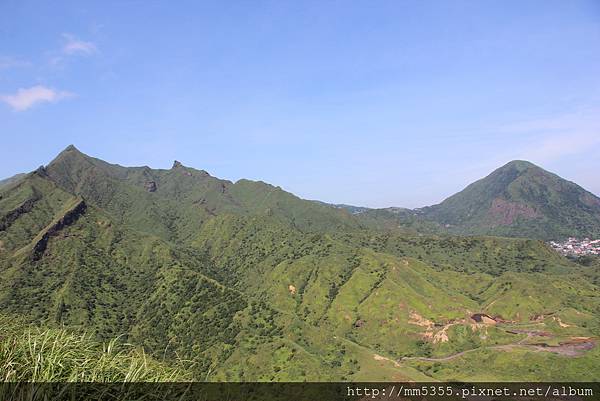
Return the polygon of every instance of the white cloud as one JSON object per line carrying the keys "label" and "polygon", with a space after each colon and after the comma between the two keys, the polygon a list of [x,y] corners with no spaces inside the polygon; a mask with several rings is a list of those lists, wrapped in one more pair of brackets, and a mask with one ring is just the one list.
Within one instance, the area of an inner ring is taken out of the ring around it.
{"label": "white cloud", "polygon": [[52,103],[73,96],[71,93],[63,91],[59,91],[39,85],[28,88],[19,88],[15,94],[7,95],[0,95],[0,101],[1,101],[7,104],[15,111],[24,111],[39,103],[48,102]]}
{"label": "white cloud", "polygon": [[93,54],[97,52],[97,49],[93,42],[85,41],[81,40],[70,34],[66,33],[62,35],[65,41],[65,42],[62,48],[62,52],[67,55],[73,55],[78,54],[89,55]]}

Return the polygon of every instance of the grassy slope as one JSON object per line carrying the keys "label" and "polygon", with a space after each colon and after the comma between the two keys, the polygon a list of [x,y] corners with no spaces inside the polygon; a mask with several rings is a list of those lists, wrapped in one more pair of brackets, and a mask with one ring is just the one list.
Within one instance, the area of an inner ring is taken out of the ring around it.
{"label": "grassy slope", "polygon": [[[600,199],[572,182],[565,180],[530,163],[522,161],[514,161],[492,172],[489,176],[470,185],[462,191],[450,197],[438,205],[423,209],[426,218],[435,220],[443,225],[450,224],[448,232],[459,234],[480,234],[528,237],[547,239],[557,239],[569,236],[600,236]],[[502,218],[494,215],[491,211],[493,201],[500,199],[535,212],[536,217],[517,217],[511,222],[501,222]]]}
{"label": "grassy slope", "polygon": [[26,174],[17,174],[13,176],[2,180],[0,180],[0,188],[4,186],[7,186],[13,184],[17,182],[26,176]]}
{"label": "grassy slope", "polygon": [[496,170],[486,177],[469,185],[463,190],[451,196],[438,205],[413,210],[400,208],[368,209],[356,216],[366,226],[377,228],[409,230],[426,234],[480,235],[534,238],[545,240],[561,239],[570,236],[587,237],[600,237],[600,198],[577,185],[528,162],[522,161],[514,161]]}
{"label": "grassy slope", "polygon": [[407,364],[435,380],[448,381],[511,381],[515,382],[530,381],[554,381],[558,379],[565,381],[597,381],[598,375],[598,360],[600,356],[600,348],[597,347],[581,357],[570,358],[547,352],[533,352],[526,349],[514,349],[510,351],[481,350],[447,362],[428,362],[416,361]]}
{"label": "grassy slope", "polygon": [[103,343],[97,342],[88,335],[75,333],[59,328],[43,328],[27,325],[12,316],[0,315],[0,325],[2,329],[0,340],[0,381],[7,382],[65,382],[69,381],[90,382],[180,381],[189,380],[190,376],[185,370],[172,367],[173,363],[162,363],[145,354],[141,349],[121,343],[116,339]]}
{"label": "grassy slope", "polygon": [[[329,207],[300,199],[276,187],[260,182],[241,180],[235,183],[210,176],[207,172],[190,168],[177,164],[170,170],[153,170],[147,167],[127,168],[110,164],[83,154],[74,148],[66,148],[46,169],[48,176],[69,192],[83,197],[109,213],[119,222],[160,237],[178,242],[185,242],[194,235],[199,227],[216,215],[224,214],[274,216],[304,230],[331,230],[354,227],[358,225],[345,210],[333,210]],[[150,182],[156,183],[156,191],[150,193],[144,186]]]}
{"label": "grassy slope", "polygon": [[[212,263],[235,274],[233,281],[240,289],[266,300],[278,309],[301,318],[305,323],[370,350],[372,358],[375,353],[395,359],[405,356],[446,355],[477,347],[515,342],[515,337],[493,328],[485,328],[486,339],[467,323],[448,329],[449,342],[433,344],[423,341],[424,327],[409,322],[411,311],[434,323],[446,324],[454,320],[468,321],[470,312],[481,311],[526,323],[535,314],[552,313],[572,323],[572,310],[581,314],[581,335],[600,335],[596,316],[600,311],[597,287],[586,282],[582,269],[553,254],[542,242],[487,237],[481,238],[437,238],[348,234],[341,241],[326,235],[284,237],[284,228],[276,229],[277,224],[261,225],[262,219],[249,219],[223,216],[214,220],[199,235],[196,246],[208,250]],[[299,335],[293,339],[307,348],[314,347],[314,338],[301,331],[289,330]],[[379,244],[380,252],[372,251],[372,243]],[[363,321],[360,328],[354,326],[359,320]],[[220,241],[214,241],[218,231]],[[345,363],[340,355],[337,360]],[[558,333],[565,331],[555,327]]]}
{"label": "grassy slope", "polygon": [[[500,328],[474,328],[468,319],[471,312],[482,311],[525,323],[535,314],[551,313],[572,325],[567,329],[547,323],[555,335],[598,336],[599,288],[585,279],[589,271],[558,256],[539,241],[482,237],[463,238],[410,235],[364,229],[346,213],[302,200],[266,184],[242,181],[234,184],[212,178],[203,172],[178,166],[170,170],[126,169],[86,158],[71,149],[47,168],[9,190],[1,191],[0,216],[7,216],[34,196],[37,201],[0,232],[0,304],[4,309],[50,325],[64,324],[89,330],[103,340],[122,334],[154,355],[185,359],[196,378],[222,380],[369,380],[400,379],[421,380],[427,377],[414,362],[394,362],[402,357],[443,356],[470,349],[512,343],[515,339]],[[80,218],[51,237],[42,258],[31,260],[32,243],[42,230],[61,216],[78,195],[83,195],[90,206]],[[564,358],[565,373],[578,369],[578,359]],[[143,189],[148,179],[158,184],[156,193]],[[449,341],[435,341],[435,336],[447,336]],[[590,369],[597,372],[600,367],[592,362]]]}

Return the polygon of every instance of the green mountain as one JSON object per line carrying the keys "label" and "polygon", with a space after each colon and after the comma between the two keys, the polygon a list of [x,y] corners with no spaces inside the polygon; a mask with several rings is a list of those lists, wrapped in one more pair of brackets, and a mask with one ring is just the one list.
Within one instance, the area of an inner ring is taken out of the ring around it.
{"label": "green mountain", "polygon": [[332,212],[328,207],[304,201],[281,189],[262,182],[240,180],[235,183],[210,176],[206,171],[186,167],[176,160],[171,170],[154,170],[147,167],[128,168],[108,163],[85,155],[71,145],[45,168],[46,176],[68,192],[82,196],[113,215],[122,223],[166,239],[185,241],[191,238],[199,226],[216,215],[227,214],[274,216],[301,229],[316,230],[327,230],[343,229],[357,224],[344,211]]}
{"label": "green mountain", "polygon": [[276,381],[329,380],[549,380],[594,379],[600,371],[597,337],[600,333],[600,294],[597,268],[578,265],[558,255],[540,240],[426,235],[412,230],[376,229],[345,210],[305,200],[263,182],[222,180],[176,162],[170,170],[121,167],[88,156],[70,146],[48,165],[28,174],[16,183],[0,188],[0,307],[5,314],[22,318],[33,324],[91,333],[97,342],[120,338],[167,364],[183,368],[197,380],[272,380]]}
{"label": "green mountain", "polygon": [[414,210],[398,208],[371,209],[361,212],[360,216],[362,223],[373,227],[410,229],[424,233],[470,235],[493,235],[511,237],[523,237],[547,240],[558,240],[573,236],[600,238],[600,198],[577,185],[526,161],[512,161],[496,170],[486,177],[471,184],[462,191],[448,198],[439,204]]}
{"label": "green mountain", "polygon": [[17,174],[13,176],[6,179],[0,180],[0,187],[7,186],[11,184],[16,182],[25,176],[27,174]]}
{"label": "green mountain", "polygon": [[435,220],[443,225],[449,225],[449,232],[464,234],[483,234],[509,236],[531,237],[545,239],[559,239],[570,236],[588,237],[600,237],[600,199],[579,186],[526,161],[513,161],[500,168],[437,205],[421,210],[426,218]]}

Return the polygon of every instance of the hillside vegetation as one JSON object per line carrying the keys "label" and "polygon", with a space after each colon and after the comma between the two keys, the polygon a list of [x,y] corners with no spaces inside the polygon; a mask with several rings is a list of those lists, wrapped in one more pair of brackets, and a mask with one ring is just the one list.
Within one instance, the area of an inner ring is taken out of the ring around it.
{"label": "hillside vegetation", "polygon": [[7,186],[16,182],[25,176],[27,174],[17,174],[17,175],[10,177],[6,179],[0,180],[0,187]]}
{"label": "hillside vegetation", "polygon": [[[513,379],[505,364],[514,354],[515,370],[531,372],[528,377],[569,380],[600,372],[596,343],[600,330],[600,294],[594,270],[563,258],[538,240],[476,236],[466,237],[422,233],[414,228],[380,229],[344,210],[305,200],[265,183],[243,180],[233,183],[174,162],[173,169],[127,168],[94,159],[69,146],[49,165],[0,190],[0,309],[53,330],[65,327],[73,332],[88,332],[94,341],[105,342],[117,338],[174,367],[183,361],[186,374],[197,380],[268,381],[388,380]],[[527,371],[531,357],[557,369]],[[464,357],[483,370],[478,372],[458,367]],[[171,372],[157,378],[169,381]],[[154,380],[150,373],[140,380]],[[103,380],[100,374],[89,379]]]}
{"label": "hillside vegetation", "polygon": [[365,224],[375,227],[402,227],[425,233],[469,235],[488,235],[535,238],[546,240],[559,240],[570,236],[600,238],[600,198],[577,185],[526,161],[513,161],[496,170],[486,177],[469,185],[462,191],[448,198],[438,205],[413,210],[400,208],[370,209],[362,211],[358,216]]}
{"label": "hillside vegetation", "polygon": [[116,338],[104,343],[96,342],[90,335],[74,333],[62,328],[42,328],[21,323],[12,316],[1,315],[0,322],[3,331],[0,340],[0,381],[5,382],[125,382],[156,381],[179,381],[188,380],[191,376],[182,369],[173,367],[157,361],[138,348],[122,343]]}

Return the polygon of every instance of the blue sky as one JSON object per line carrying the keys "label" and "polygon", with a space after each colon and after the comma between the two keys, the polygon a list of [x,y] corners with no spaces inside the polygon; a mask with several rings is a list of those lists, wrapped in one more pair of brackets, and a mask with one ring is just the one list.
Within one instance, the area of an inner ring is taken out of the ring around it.
{"label": "blue sky", "polygon": [[600,5],[599,1],[228,1],[113,1],[91,2],[3,0],[0,5],[0,178],[31,170],[48,162],[71,142],[86,153],[114,163],[169,168],[174,159],[226,179],[250,178],[270,182],[305,198],[377,207],[394,206],[416,207],[436,203],[512,159],[528,159],[600,195]]}

